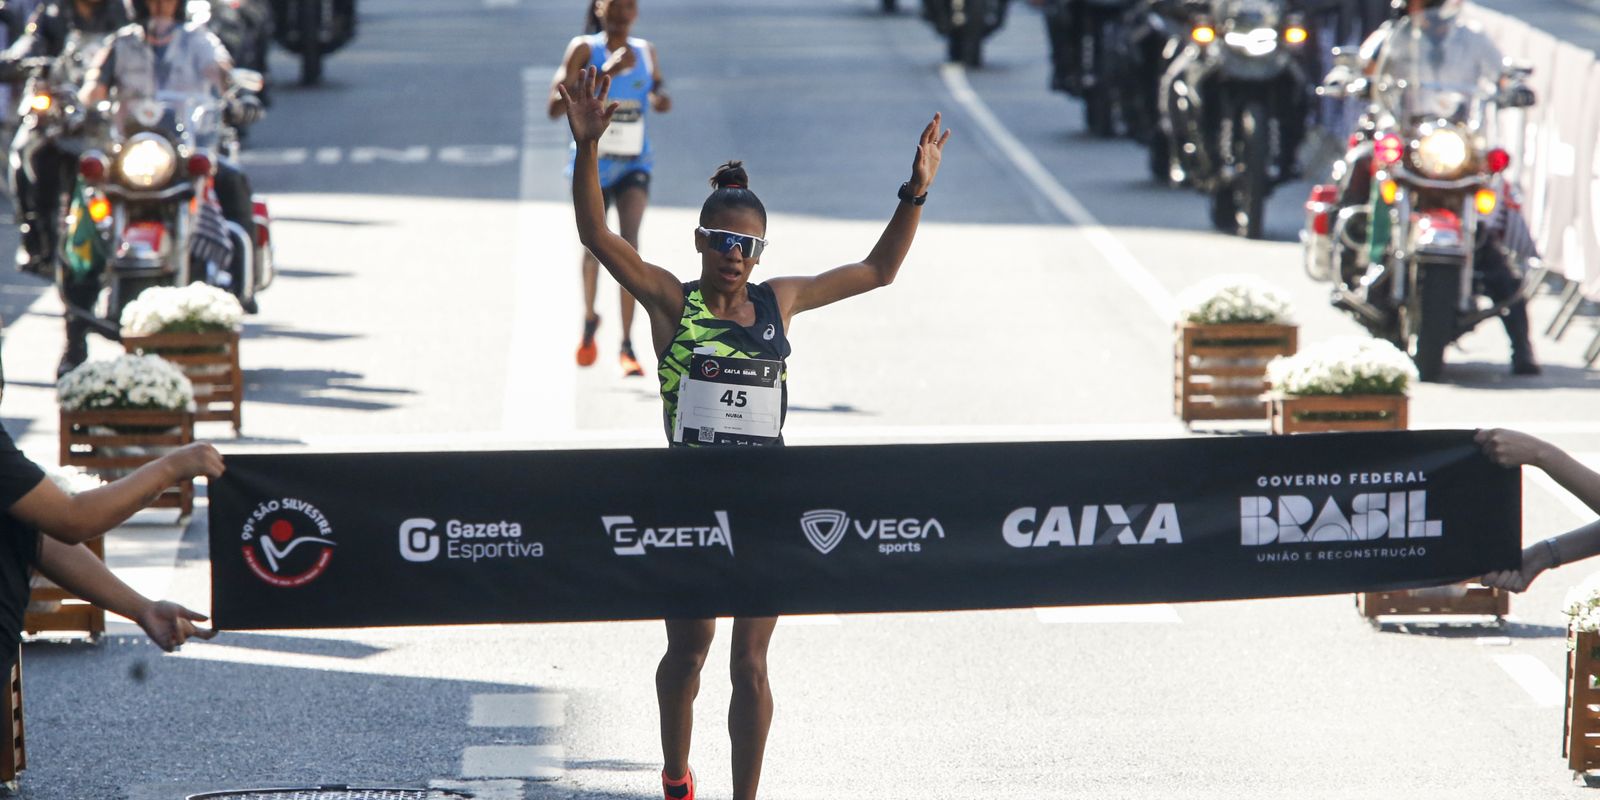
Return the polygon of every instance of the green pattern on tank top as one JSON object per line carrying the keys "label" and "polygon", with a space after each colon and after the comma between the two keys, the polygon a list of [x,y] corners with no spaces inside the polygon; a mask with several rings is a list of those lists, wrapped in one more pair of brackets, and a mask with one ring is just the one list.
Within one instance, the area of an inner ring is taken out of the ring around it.
{"label": "green pattern on tank top", "polygon": [[[706,308],[700,289],[696,288],[687,294],[675,337],[664,353],[657,369],[663,403],[667,434],[670,442],[678,413],[679,387],[687,375],[690,362],[696,349],[710,347],[714,356],[725,358],[759,358],[782,360],[782,356],[757,348],[746,348],[737,344],[737,340],[748,338],[740,334],[744,330],[738,323],[716,317]],[[779,383],[787,381],[786,364]]]}

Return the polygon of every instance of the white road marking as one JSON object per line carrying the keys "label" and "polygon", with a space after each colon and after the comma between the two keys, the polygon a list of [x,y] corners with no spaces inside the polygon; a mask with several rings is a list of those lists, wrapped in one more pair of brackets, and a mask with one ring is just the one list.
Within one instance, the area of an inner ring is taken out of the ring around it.
{"label": "white road marking", "polygon": [[497,167],[516,164],[522,153],[517,147],[505,144],[463,144],[442,146],[414,145],[402,147],[355,146],[350,148],[324,147],[314,150],[304,147],[274,148],[257,148],[241,152],[240,159],[245,166],[261,168],[302,166],[314,160],[316,164],[324,166],[347,164],[358,166],[387,165],[414,165],[432,163],[449,166],[470,167]]}
{"label": "white road marking", "polygon": [[431,789],[449,790],[467,793],[477,800],[525,800],[525,782],[518,780],[490,780],[470,781],[448,780],[431,780],[427,783]]}
{"label": "white road marking", "polygon": [[1114,605],[1067,607],[1045,607],[1033,609],[1040,622],[1051,624],[1169,624],[1182,623],[1182,619],[1174,606],[1163,604],[1144,605]]}
{"label": "white road marking", "polygon": [[469,725],[476,727],[559,727],[565,725],[567,696],[563,694],[542,693],[494,694],[485,693],[472,695]]}
{"label": "white road marking", "polygon": [[491,746],[470,746],[464,749],[462,756],[462,778],[523,778],[542,781],[559,779],[565,773],[565,756],[564,747],[557,745],[495,745]]}
{"label": "white road marking", "polygon": [[1565,687],[1562,680],[1555,675],[1542,661],[1531,655],[1521,654],[1495,655],[1494,661],[1528,693],[1536,705],[1547,708],[1563,706],[1565,698]]}
{"label": "white road marking", "polygon": [[941,70],[946,87],[958,104],[962,106],[992,142],[1057,210],[1060,214],[1077,226],[1116,274],[1141,297],[1165,326],[1176,316],[1176,304],[1171,294],[1106,227],[1102,225],[1083,204],[1055,179],[1029,150],[994,115],[972,88],[962,66],[946,63]]}
{"label": "white road marking", "polygon": [[576,367],[564,345],[576,346],[576,325],[578,314],[566,315],[550,310],[550,237],[534,198],[539,177],[536,153],[541,149],[539,141],[549,124],[544,111],[552,69],[529,67],[523,70],[524,123],[519,195],[517,243],[513,261],[514,314],[507,355],[502,430],[507,434],[541,439],[572,432],[576,426]]}

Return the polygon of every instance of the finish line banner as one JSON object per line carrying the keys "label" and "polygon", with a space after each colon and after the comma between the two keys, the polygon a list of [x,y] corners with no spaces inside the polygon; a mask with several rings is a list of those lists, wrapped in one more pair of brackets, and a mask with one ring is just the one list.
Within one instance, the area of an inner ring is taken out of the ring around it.
{"label": "finish line banner", "polygon": [[384,454],[229,455],[226,474],[209,487],[213,611],[218,626],[231,629],[275,629],[978,609],[1239,599],[1418,587],[1462,580],[1520,564],[1521,473],[1490,463],[1465,431],[1406,432],[1104,442]]}

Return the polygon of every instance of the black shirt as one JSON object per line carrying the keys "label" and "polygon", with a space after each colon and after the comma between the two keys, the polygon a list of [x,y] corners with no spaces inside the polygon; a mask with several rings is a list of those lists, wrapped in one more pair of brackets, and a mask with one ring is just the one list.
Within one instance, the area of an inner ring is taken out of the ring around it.
{"label": "black shirt", "polygon": [[0,514],[0,668],[8,672],[20,642],[25,610],[29,600],[31,571],[38,561],[40,543],[38,530],[9,514],[11,507],[45,478],[44,471],[24,456],[16,446],[8,433],[0,428],[0,508],[6,511]]}

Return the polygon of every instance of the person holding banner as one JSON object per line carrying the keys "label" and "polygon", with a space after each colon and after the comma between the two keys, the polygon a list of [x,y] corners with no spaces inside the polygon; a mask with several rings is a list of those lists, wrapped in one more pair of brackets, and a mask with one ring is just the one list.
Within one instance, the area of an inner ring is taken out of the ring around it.
{"label": "person holding banner", "polygon": [[148,505],[169,486],[201,476],[215,478],[223,472],[222,458],[210,444],[194,443],[174,451],[105,486],[69,496],[18,450],[9,435],[0,429],[0,507],[7,509],[0,517],[0,675],[8,674],[18,651],[30,589],[30,573],[34,569],[82,599],[136,622],[157,645],[169,652],[191,638],[211,639],[216,630],[196,627],[208,617],[171,602],[148,600],[119,579],[83,543],[108,532]]}
{"label": "person holding banner", "polygon": [[[766,211],[740,162],[728,162],[717,170],[693,235],[701,263],[700,280],[682,284],[671,272],[642,260],[633,245],[606,228],[599,144],[619,105],[609,101],[610,77],[591,66],[583,70],[575,86],[558,85],[576,145],[573,193],[579,239],[648,312],[659,372],[666,433],[671,447],[783,445],[782,426],[786,412],[786,357],[791,353],[787,333],[794,316],[892,283],[907,256],[949,135],[937,113],[922,130],[911,165],[911,178],[899,187],[897,208],[876,245],[864,259],[809,277],[782,277],[755,284],[748,281],[768,245]],[[656,676],[664,764],[662,793],[671,800],[693,800],[695,793],[694,775],[688,763],[694,697],[716,626],[712,619],[679,619],[666,621],[668,644]],[[734,688],[729,712],[734,800],[754,800],[774,707],[767,676],[767,652],[776,617],[734,619],[731,669]]]}
{"label": "person holding banner", "polygon": [[[1475,438],[1490,458],[1502,466],[1513,467],[1528,465],[1539,468],[1590,508],[1600,515],[1600,475],[1555,446],[1525,433],[1502,429],[1480,430]],[[1600,519],[1563,534],[1542,541],[1523,549],[1521,569],[1500,571],[1483,576],[1481,582],[1486,585],[1518,592],[1524,591],[1543,572],[1561,565],[1600,554]]]}
{"label": "person holding banner", "polygon": [[[647,119],[649,112],[665,113],[671,110],[671,98],[665,91],[656,48],[647,40],[629,35],[638,13],[636,0],[592,0],[588,17],[589,34],[573,38],[555,78],[547,106],[551,120],[564,114],[564,99],[555,87],[572,88],[581,69],[595,68],[616,81],[619,111],[600,147],[599,163],[605,208],[616,205],[621,236],[637,250],[639,229],[649,198],[649,187],[654,161]],[[585,250],[581,264],[584,298],[585,322],[575,362],[581,367],[592,366],[598,357],[595,335],[601,320],[595,309],[599,267],[593,254]],[[623,334],[618,358],[625,377],[644,376],[644,370],[636,358],[631,340],[636,301],[624,286],[620,300],[620,322]],[[569,176],[573,166],[569,160]]]}

